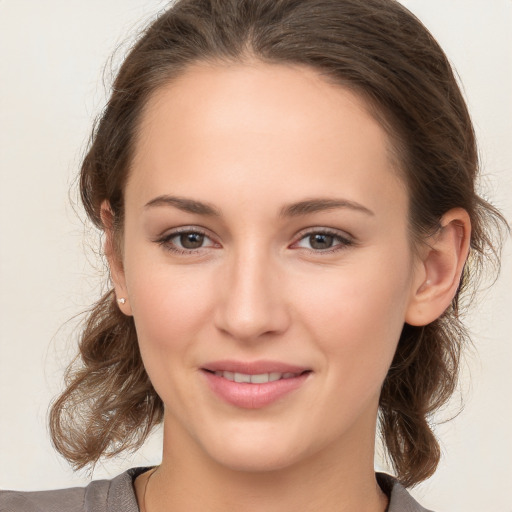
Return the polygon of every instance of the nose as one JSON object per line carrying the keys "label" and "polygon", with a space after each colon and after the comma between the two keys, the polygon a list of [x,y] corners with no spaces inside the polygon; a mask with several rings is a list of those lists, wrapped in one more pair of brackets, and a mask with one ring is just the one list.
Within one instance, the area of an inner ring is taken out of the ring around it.
{"label": "nose", "polygon": [[226,267],[220,276],[219,291],[215,316],[216,327],[236,340],[248,342],[260,339],[264,336],[281,334],[287,330],[290,322],[290,317],[284,290],[281,273],[277,262],[273,262],[271,258],[257,250],[247,250],[242,254],[238,254],[226,262]]}

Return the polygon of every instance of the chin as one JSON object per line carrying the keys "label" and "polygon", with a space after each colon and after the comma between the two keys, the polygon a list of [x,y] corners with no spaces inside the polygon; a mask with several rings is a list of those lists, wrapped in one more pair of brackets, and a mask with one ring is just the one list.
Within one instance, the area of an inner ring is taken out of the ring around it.
{"label": "chin", "polygon": [[267,432],[255,429],[240,427],[237,432],[226,435],[221,435],[217,438],[203,441],[203,448],[215,462],[231,470],[241,472],[267,472],[283,470],[296,464],[308,456],[308,452],[312,451],[312,447],[306,447],[296,439],[288,432],[283,432],[277,436],[274,428]]}
{"label": "chin", "polygon": [[245,473],[258,473],[280,471],[292,466],[297,463],[300,457],[297,453],[287,453],[284,451],[276,452],[267,450],[255,449],[242,450],[236,451],[230,448],[229,453],[210,453],[217,463],[226,468],[233,471]]}

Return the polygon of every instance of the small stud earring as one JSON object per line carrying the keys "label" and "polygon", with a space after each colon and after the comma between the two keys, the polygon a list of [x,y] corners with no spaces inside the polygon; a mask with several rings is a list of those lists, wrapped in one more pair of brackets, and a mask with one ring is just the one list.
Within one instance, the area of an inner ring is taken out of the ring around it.
{"label": "small stud earring", "polygon": [[125,304],[126,303],[126,299],[124,298],[120,298],[116,300],[121,304]]}

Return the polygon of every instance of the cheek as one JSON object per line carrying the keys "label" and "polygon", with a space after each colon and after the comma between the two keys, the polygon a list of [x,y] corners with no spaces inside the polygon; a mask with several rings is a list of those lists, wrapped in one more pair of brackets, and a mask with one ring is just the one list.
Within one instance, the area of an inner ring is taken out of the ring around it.
{"label": "cheek", "polygon": [[149,377],[156,391],[166,405],[172,408],[185,408],[187,403],[194,403],[194,391],[192,387],[184,389],[181,383],[189,379],[197,370],[197,341],[204,338],[211,305],[211,299],[208,292],[212,287],[206,285],[207,277],[196,272],[167,265],[144,264],[144,259],[140,258],[133,266],[128,265],[126,274],[128,290],[142,359]]}
{"label": "cheek", "polygon": [[173,267],[166,265],[144,264],[144,259],[140,258],[132,265],[127,265],[126,280],[139,340],[143,353],[159,353],[171,351],[178,352],[192,340],[198,337],[199,331],[204,328],[204,322],[211,307],[212,286],[208,286],[207,277],[200,271],[195,272],[188,268]]}
{"label": "cheek", "polygon": [[378,389],[389,368],[403,327],[410,286],[410,275],[402,270],[409,265],[405,258],[401,262],[392,257],[386,258],[383,253],[379,258],[366,260],[362,257],[355,263],[317,277],[306,293],[295,292],[302,298],[300,306],[300,315],[311,335],[321,347],[328,366],[337,370],[332,374],[340,376],[347,382],[354,382],[359,389],[370,385]]}

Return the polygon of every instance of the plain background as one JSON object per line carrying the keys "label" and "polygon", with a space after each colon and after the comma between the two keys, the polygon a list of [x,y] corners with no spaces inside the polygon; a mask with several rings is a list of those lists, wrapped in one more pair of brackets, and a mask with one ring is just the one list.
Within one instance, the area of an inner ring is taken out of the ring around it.
{"label": "plain background", "polygon": [[[115,48],[128,39],[166,3],[156,0],[0,0],[0,429],[0,487],[32,490],[86,484],[90,475],[73,473],[66,463],[53,452],[47,432],[46,413],[50,401],[60,389],[63,371],[75,351],[74,329],[78,321],[69,319],[86,308],[100,293],[105,275],[103,264],[98,256],[99,236],[82,222],[83,212],[71,206],[77,195],[73,184],[93,120],[104,104],[105,88],[110,83],[110,66],[104,67]],[[501,277],[473,309],[469,321],[475,339],[475,350],[467,355],[462,386],[466,409],[454,420],[436,427],[442,443],[444,458],[435,476],[412,491],[424,506],[440,512],[512,512],[510,485],[512,478],[512,259],[511,242],[507,242]],[[438,38],[461,77],[479,140],[484,176],[482,191],[512,219],[512,2],[508,0],[402,0]],[[114,476],[132,465],[156,464],[159,460],[159,431],[141,452],[98,466],[92,477]],[[447,419],[460,403],[459,394],[439,419]],[[125,44],[113,59],[114,70],[122,55]]]}

